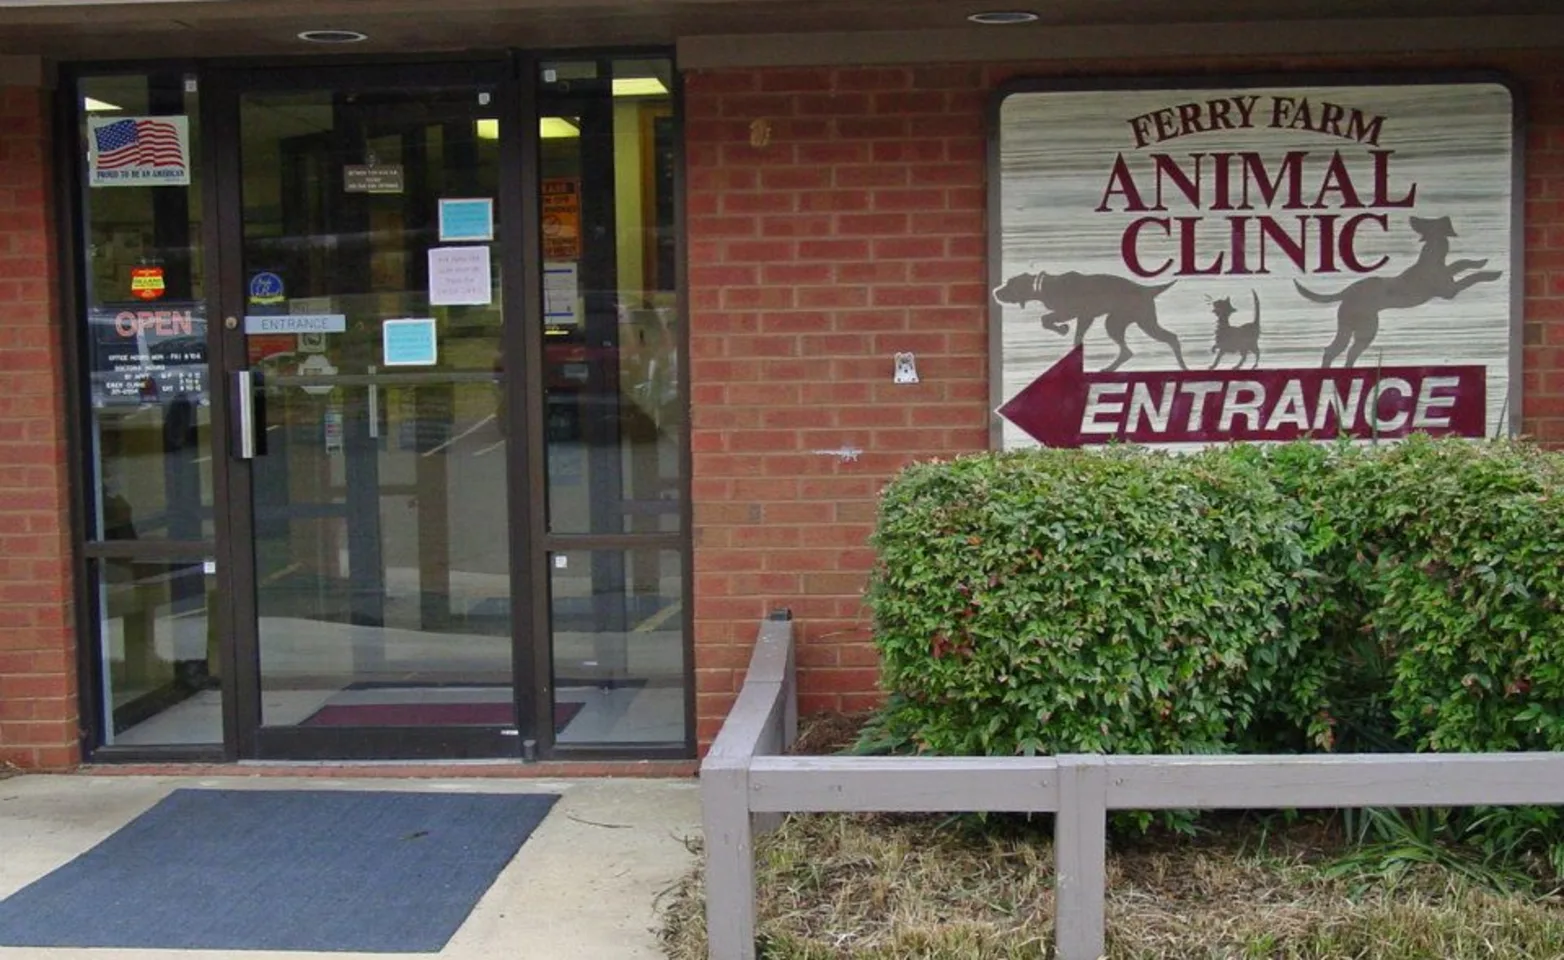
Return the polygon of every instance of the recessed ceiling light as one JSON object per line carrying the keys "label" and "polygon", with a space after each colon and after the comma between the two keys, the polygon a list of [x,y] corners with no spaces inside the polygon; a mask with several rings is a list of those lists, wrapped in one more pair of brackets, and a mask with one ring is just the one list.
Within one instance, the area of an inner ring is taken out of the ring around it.
{"label": "recessed ceiling light", "polygon": [[358,31],[338,29],[318,29],[303,31],[297,35],[299,39],[309,42],[324,44],[347,44],[361,42],[368,39],[368,35]]}
{"label": "recessed ceiling light", "polygon": [[1034,22],[1039,19],[1038,14],[1030,11],[1013,10],[1015,11],[992,11],[975,13],[968,16],[968,20],[975,23],[986,25],[1010,25]]}

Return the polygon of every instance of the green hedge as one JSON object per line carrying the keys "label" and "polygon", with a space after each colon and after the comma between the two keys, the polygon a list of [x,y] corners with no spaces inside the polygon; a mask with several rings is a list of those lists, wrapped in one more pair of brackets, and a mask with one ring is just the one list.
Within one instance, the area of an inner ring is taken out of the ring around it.
{"label": "green hedge", "polygon": [[1559,606],[1564,587],[1564,461],[1524,445],[1478,445],[1423,442],[1356,459],[1321,488],[1320,508],[1335,508],[1346,520],[1336,522],[1341,542],[1356,549],[1334,551],[1333,571],[1342,570],[1343,591],[1361,615],[1360,630],[1374,639],[1391,681],[1386,695],[1398,742],[1423,751],[1564,750],[1564,613]]}
{"label": "green hedge", "polygon": [[919,747],[941,753],[1210,752],[1225,749],[1253,722],[1301,645],[1317,633],[1301,510],[1282,496],[1253,459],[1209,454],[1181,459],[1116,450],[1104,454],[1069,452],[985,456],[910,468],[886,491],[875,541],[881,563],[870,594],[897,724],[911,729]]}
{"label": "green hedge", "polygon": [[1564,750],[1564,469],[1559,458],[1526,445],[1417,439],[1391,446],[1292,444],[1264,448],[1235,446],[1179,457],[1131,448],[991,454],[909,467],[885,491],[875,540],[879,561],[870,592],[889,703],[873,730],[893,743],[944,754],[1212,752],[1291,749]]}

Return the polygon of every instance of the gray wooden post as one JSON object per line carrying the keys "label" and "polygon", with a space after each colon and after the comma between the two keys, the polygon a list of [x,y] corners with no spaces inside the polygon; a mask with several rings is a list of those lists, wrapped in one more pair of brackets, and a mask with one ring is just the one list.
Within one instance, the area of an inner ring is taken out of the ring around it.
{"label": "gray wooden post", "polygon": [[791,681],[794,669],[791,613],[781,610],[763,622],[742,689],[702,765],[700,777],[706,856],[706,913],[709,960],[754,960],[756,934],[754,840],[757,830],[770,831],[782,822],[780,811],[757,817],[750,810],[750,767],[755,755],[780,753],[790,742]]}
{"label": "gray wooden post", "polygon": [[778,634],[778,638],[785,651],[785,659],[779,680],[782,684],[783,709],[782,742],[781,748],[783,752],[792,747],[797,739],[799,729],[796,678],[796,655],[791,624],[794,617],[790,608],[779,608],[767,616],[770,621],[790,624],[785,633]]}
{"label": "gray wooden post", "polygon": [[[788,745],[783,703],[774,702],[771,713],[767,716],[763,735],[755,751],[755,756],[773,756],[781,754]],[[751,813],[750,822],[753,836],[764,836],[774,832],[782,825],[786,814],[780,812]],[[781,683],[772,685],[756,685],[766,687],[778,699],[785,697],[786,685]],[[749,795],[751,783],[748,776],[753,760],[746,761],[746,792],[744,798],[747,808],[752,799]]]}
{"label": "gray wooden post", "polygon": [[783,699],[783,751],[791,749],[798,740],[799,722],[797,688],[796,653],[793,645],[790,641],[787,645],[787,657],[781,692]]}
{"label": "gray wooden post", "polygon": [[745,763],[713,765],[709,756],[701,774],[701,788],[706,860],[705,885],[709,960],[755,960],[755,881],[752,820],[748,805],[748,771]]}
{"label": "gray wooden post", "polygon": [[1058,757],[1060,791],[1055,826],[1056,957],[1060,960],[1098,960],[1105,955],[1105,913],[1107,781],[1105,760],[1100,756],[1067,755]]}

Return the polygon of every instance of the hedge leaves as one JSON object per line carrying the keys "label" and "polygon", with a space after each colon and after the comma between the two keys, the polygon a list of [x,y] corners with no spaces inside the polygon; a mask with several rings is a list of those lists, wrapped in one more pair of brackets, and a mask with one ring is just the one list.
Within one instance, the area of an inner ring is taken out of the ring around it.
{"label": "hedge leaves", "polygon": [[1307,749],[1564,750],[1564,474],[1559,458],[1522,444],[1415,439],[1395,446],[1232,446],[1180,457],[1132,448],[990,454],[909,467],[887,489],[875,538],[879,559],[870,594],[890,701],[877,729],[898,742],[941,754],[1174,753]]}

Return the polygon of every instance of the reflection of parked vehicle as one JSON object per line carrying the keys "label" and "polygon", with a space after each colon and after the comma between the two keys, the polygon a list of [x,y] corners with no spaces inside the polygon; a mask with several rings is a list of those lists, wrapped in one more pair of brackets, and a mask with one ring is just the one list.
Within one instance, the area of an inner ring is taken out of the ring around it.
{"label": "reflection of parked vehicle", "polygon": [[660,428],[681,423],[675,323],[671,311],[663,309],[621,309],[615,345],[592,346],[572,338],[551,339],[545,343],[545,375],[550,403],[582,391],[601,392],[605,384],[613,383],[619,396]]}

